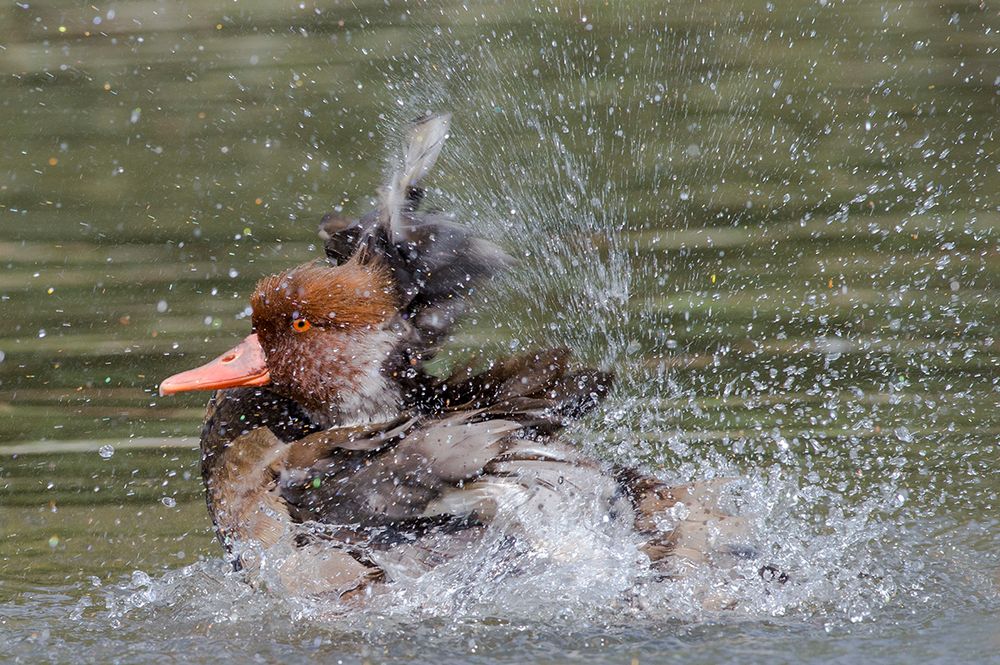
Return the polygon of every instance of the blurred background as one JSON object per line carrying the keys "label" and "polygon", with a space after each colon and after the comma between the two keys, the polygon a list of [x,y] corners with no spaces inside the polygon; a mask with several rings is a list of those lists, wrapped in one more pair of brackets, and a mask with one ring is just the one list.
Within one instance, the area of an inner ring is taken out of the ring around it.
{"label": "blurred background", "polygon": [[[920,603],[974,609],[948,643],[956,650],[992,635],[987,609],[995,609],[1000,373],[1000,12],[989,2],[763,0],[752,2],[239,2],[10,2],[0,7],[0,519],[0,599],[32,625],[87,596],[80,580],[114,581],[139,569],[154,574],[219,556],[202,502],[196,441],[207,395],[156,396],[159,379],[212,358],[249,332],[247,297],[259,277],[319,255],[315,228],[324,212],[360,215],[369,208],[407,120],[429,111],[453,111],[452,137],[430,182],[431,200],[500,243],[520,261],[451,342],[441,364],[463,355],[568,343],[583,359],[616,370],[620,387],[607,412],[579,434],[615,460],[651,462],[672,478],[759,473],[758,505],[790,539],[772,545],[846,571],[828,594],[760,609],[767,616],[803,610],[808,623],[865,621],[892,604],[894,623]],[[850,550],[885,564],[878,592],[845,590]],[[837,546],[809,549],[832,532]],[[28,628],[10,643],[34,644]]]}

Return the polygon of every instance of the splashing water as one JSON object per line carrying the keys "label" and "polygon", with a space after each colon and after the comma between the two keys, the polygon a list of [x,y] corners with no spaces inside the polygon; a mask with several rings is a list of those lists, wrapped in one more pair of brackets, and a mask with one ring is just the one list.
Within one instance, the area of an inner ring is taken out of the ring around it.
{"label": "splashing water", "polygon": [[[503,240],[519,261],[500,293],[490,293],[479,323],[511,350],[559,343],[616,371],[621,389],[602,419],[571,433],[619,463],[651,463],[660,475],[675,481],[741,476],[740,505],[767,560],[790,572],[793,582],[774,588],[754,577],[705,569],[675,584],[654,585],[642,604],[676,616],[703,616],[706,594],[725,586],[726,605],[750,616],[800,616],[853,623],[871,618],[898,598],[944,582],[913,549],[929,528],[927,503],[940,507],[942,486],[913,489],[912,457],[934,445],[934,428],[917,444],[905,423],[915,416],[937,422],[934,409],[900,414],[883,408],[882,395],[894,406],[901,383],[870,376],[871,341],[858,341],[861,326],[829,314],[806,315],[802,356],[775,358],[773,349],[798,328],[797,308],[823,310],[829,295],[781,310],[756,302],[743,335],[690,323],[727,304],[716,285],[728,262],[746,260],[748,251],[773,255],[782,242],[797,247],[795,227],[849,228],[852,206],[871,199],[872,187],[825,193],[822,200],[791,203],[789,195],[760,192],[777,180],[787,192],[817,186],[815,171],[786,168],[783,179],[756,173],[761,154],[772,156],[786,144],[766,114],[773,101],[794,103],[780,92],[785,72],[755,69],[750,53],[774,34],[751,15],[708,7],[633,15],[619,9],[575,15],[583,30],[553,40],[544,26],[526,40],[519,24],[504,30],[493,20],[476,41],[452,39],[445,28],[436,28],[414,55],[394,59],[386,68],[386,83],[398,102],[385,131],[428,110],[446,108],[456,113],[455,135],[441,172],[457,174],[443,186],[446,206]],[[812,135],[787,147],[791,165],[806,159],[822,138]],[[752,332],[760,309],[784,319],[773,337]],[[773,285],[769,273],[752,283],[727,287],[734,296]],[[507,308],[502,292],[515,290],[528,305],[518,312]],[[918,195],[908,216],[926,215],[934,206]],[[747,199],[732,204],[734,183],[747,183]],[[792,223],[776,231],[767,218],[788,217]],[[878,434],[892,421],[900,422],[887,442]],[[988,488],[968,488],[982,499],[993,495]],[[472,174],[461,167],[469,163],[489,165]],[[884,183],[885,192],[907,187],[905,183]],[[709,278],[700,285],[691,281],[699,272]],[[746,365],[726,360],[744,353]],[[804,239],[822,239],[814,229]]]}
{"label": "splashing water", "polygon": [[[704,339],[710,330],[687,336],[687,348],[678,342],[678,313],[662,306],[665,298],[693,306],[683,317],[711,315],[704,305],[719,299],[691,281],[706,250],[733,246],[726,233],[759,223],[751,205],[724,205],[731,172],[753,169],[753,151],[763,149],[761,88],[781,89],[781,72],[767,82],[748,60],[752,44],[768,38],[738,13],[708,11],[709,27],[674,29],[671,13],[631,17],[624,13],[578,17],[584,31],[551,40],[543,24],[528,39],[516,29],[488,28],[477,43],[448,38],[448,28],[437,27],[421,41],[423,47],[384,66],[385,83],[398,102],[382,128],[389,137],[406,121],[429,110],[453,110],[457,117],[441,168],[443,185],[436,201],[508,246],[519,262],[505,281],[487,293],[476,324],[490,330],[496,352],[556,344],[569,345],[583,360],[599,362],[617,371],[621,389],[604,415],[570,434],[620,463],[649,463],[671,481],[739,477],[735,506],[750,519],[754,542],[767,562],[791,577],[784,585],[762,583],[757,560],[736,571],[699,567],[675,581],[654,582],[628,534],[592,527],[584,510],[559,522],[533,525],[547,546],[522,552],[512,561],[502,531],[494,531],[467,554],[418,578],[401,577],[361,615],[395,619],[470,617],[607,619],[607,608],[665,618],[697,619],[722,608],[746,617],[799,616],[833,623],[862,621],[926,583],[928,562],[914,556],[906,531],[921,521],[897,459],[881,455],[858,462],[859,442],[848,435],[836,439],[802,426],[816,421],[803,409],[769,431],[727,425],[718,442],[707,431],[678,424],[691,418],[709,424],[704,399],[743,400],[747,409],[764,407],[777,382],[727,374],[719,358],[743,351],[771,363],[757,348],[739,350]],[[823,368],[782,367],[778,376],[816,376],[816,410],[854,409],[864,419],[862,408],[821,387],[851,376],[835,370],[841,350],[820,349]],[[110,610],[117,615],[179,595],[174,581],[145,581],[145,586]],[[291,615],[335,616],[342,622],[347,612],[319,601],[288,601]],[[695,352],[705,348],[712,358],[704,371],[678,376],[670,359]],[[250,596],[224,576],[214,578],[242,600]],[[516,290],[526,307],[512,312],[504,295]],[[754,251],[753,232],[731,252]],[[840,207],[827,219],[830,224],[846,219],[848,208]],[[851,344],[839,337],[820,337],[816,344]],[[205,614],[227,615],[231,602]],[[488,165],[485,170],[467,172],[468,163]],[[913,443],[904,425],[896,438]],[[687,282],[672,282],[675,271],[688,276]],[[747,335],[750,346],[768,343]],[[724,112],[725,125],[711,119]],[[706,227],[705,212],[716,211]]]}

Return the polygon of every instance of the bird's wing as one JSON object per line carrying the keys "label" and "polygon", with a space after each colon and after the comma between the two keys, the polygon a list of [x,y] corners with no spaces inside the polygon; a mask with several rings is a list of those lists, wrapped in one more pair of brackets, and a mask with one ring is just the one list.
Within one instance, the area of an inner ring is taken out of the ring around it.
{"label": "bird's wing", "polygon": [[404,426],[394,426],[395,434],[391,437],[372,432],[371,439],[380,441],[378,445],[359,450],[333,446],[323,451],[316,447],[307,455],[289,454],[289,463],[281,471],[280,492],[294,519],[301,521],[311,520],[331,524],[391,525],[421,518],[427,504],[448,487],[476,477],[488,463],[502,451],[508,436],[522,427],[518,422],[500,419],[482,419],[474,411],[439,418],[408,421]]}
{"label": "bird's wing", "polygon": [[220,538],[229,552],[238,549],[237,544],[252,541],[267,547],[278,541],[289,522],[288,510],[276,491],[277,470],[282,466],[284,447],[279,439],[266,427],[260,427],[238,437],[223,451],[217,473],[206,481],[208,500]]}
{"label": "bird's wing", "polygon": [[593,370],[572,369],[567,350],[556,349],[506,358],[479,372],[465,368],[430,387],[420,415],[366,428],[334,429],[293,442],[280,478],[280,492],[294,519],[335,524],[383,525],[422,518],[429,503],[446,491],[482,476],[488,465],[511,459],[509,452],[517,441],[531,440],[541,447],[566,423],[594,406],[610,390],[611,375]]}
{"label": "bird's wing", "polygon": [[450,112],[428,116],[418,120],[411,126],[401,166],[395,170],[388,184],[382,188],[379,215],[390,231],[390,238],[395,239],[401,230],[403,210],[409,199],[410,191],[426,176],[437,160],[448,134],[451,118]]}
{"label": "bird's wing", "polygon": [[561,347],[511,356],[493,361],[484,369],[477,369],[475,361],[453,372],[451,376],[437,383],[428,393],[429,408],[443,408],[449,410],[479,409],[496,417],[505,417],[519,421],[534,434],[551,435],[563,427],[566,423],[583,415],[594,407],[610,392],[614,379],[611,373],[589,368],[577,368],[572,365],[570,351]]}
{"label": "bird's wing", "polygon": [[298,543],[306,532],[289,514],[288,506],[279,493],[278,477],[287,464],[290,447],[279,439],[267,427],[260,427],[238,437],[223,451],[218,470],[207,485],[208,498],[219,535],[236,565],[252,580],[278,585],[283,592],[295,595],[329,595],[341,597],[364,588],[369,583],[382,579],[384,572],[370,562],[362,561],[353,551],[315,542]]}

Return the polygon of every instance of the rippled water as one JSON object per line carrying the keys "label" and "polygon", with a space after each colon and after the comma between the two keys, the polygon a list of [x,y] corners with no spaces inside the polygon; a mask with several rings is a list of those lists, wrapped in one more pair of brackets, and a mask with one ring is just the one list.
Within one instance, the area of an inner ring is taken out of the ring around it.
{"label": "rippled water", "polygon": [[[984,661],[995,658],[1000,588],[997,458],[1000,392],[1000,255],[999,16],[979,3],[774,2],[734,7],[728,3],[416,4],[133,3],[82,7],[67,3],[16,3],[1,9],[0,280],[0,550],[0,650],[12,660],[111,661],[186,660],[508,662]],[[747,516],[758,549],[791,576],[785,585],[764,584],[754,568],[696,569],[679,581],[654,582],[626,541],[566,522],[545,526],[550,547],[510,571],[486,544],[460,563],[396,585],[361,610],[250,589],[223,565],[204,510],[195,445],[204,397],[156,398],[157,379],[221,352],[247,331],[246,296],[258,277],[316,255],[314,224],[331,207],[356,214],[369,205],[398,124],[428,108],[454,111],[453,135],[434,178],[434,199],[494,237],[520,260],[513,273],[493,288],[442,359],[558,343],[617,373],[619,388],[603,411],[570,434],[606,458],[650,464],[669,480],[737,477],[726,499]]]}

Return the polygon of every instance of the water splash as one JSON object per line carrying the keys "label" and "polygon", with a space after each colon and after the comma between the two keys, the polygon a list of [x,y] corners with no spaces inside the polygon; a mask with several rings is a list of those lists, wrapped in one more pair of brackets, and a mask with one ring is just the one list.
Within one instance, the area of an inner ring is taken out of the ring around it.
{"label": "water splash", "polygon": [[[763,590],[754,574],[726,581],[728,601],[718,603],[755,616],[797,615],[852,622],[868,619],[909,590],[924,566],[902,534],[923,529],[927,502],[941,505],[934,486],[914,490],[911,458],[922,442],[880,400],[896,406],[903,382],[877,377],[891,365],[856,340],[851,322],[821,312],[796,319],[797,308],[826,308],[837,290],[779,309],[752,300],[743,333],[713,326],[713,313],[756,287],[781,297],[783,285],[764,273],[758,283],[723,285],[727,261],[746,261],[751,253],[772,253],[807,229],[844,227],[876,190],[861,184],[856,191],[823,190],[814,201],[795,201],[794,190],[822,185],[814,169],[791,168],[808,160],[831,127],[788,141],[776,117],[797,102],[782,89],[790,72],[755,66],[750,53],[775,36],[758,15],[708,7],[607,11],[583,9],[567,18],[580,28],[554,31],[546,20],[504,27],[502,15],[483,20],[478,38],[453,38],[446,27],[436,27],[405,56],[393,58],[382,69],[397,106],[384,116],[387,135],[411,117],[439,108],[455,111],[454,135],[442,165],[442,205],[501,240],[520,262],[507,281],[491,293],[476,322],[492,339],[477,336],[468,347],[501,350],[558,344],[570,346],[581,358],[616,370],[621,388],[601,419],[576,428],[571,435],[619,463],[647,463],[673,482],[735,475],[742,478],[742,510],[752,521],[764,556],[792,572],[794,583]],[[643,602],[675,616],[704,616],[706,594],[731,573],[707,569],[677,585],[654,585]],[[935,189],[907,215],[929,215],[941,193]],[[782,323],[770,337],[754,332],[765,312]],[[503,295],[514,291],[527,306],[511,312]],[[762,173],[763,156],[785,165],[773,173]],[[802,328],[806,328],[795,352],[785,341]],[[487,169],[469,174],[464,164],[486,164]],[[877,191],[911,187],[902,183],[880,185]],[[916,414],[934,424],[934,410]]]}
{"label": "water splash", "polygon": [[[108,597],[108,615],[115,621],[168,612],[232,626],[278,616],[363,634],[455,620],[564,626],[584,620],[613,626],[645,621],[781,618],[836,628],[872,619],[925,593],[956,585],[963,574],[928,564],[923,515],[930,493],[911,490],[907,458],[922,439],[882,405],[894,406],[905,383],[897,377],[874,386],[865,372],[889,367],[845,327],[837,328],[823,319],[836,290],[789,303],[767,272],[749,284],[726,284],[726,261],[751,261],[796,237],[818,237],[816,227],[844,225],[875,190],[831,192],[798,204],[789,192],[819,180],[814,170],[789,167],[808,160],[825,132],[805,133],[790,143],[764,106],[796,104],[783,91],[787,72],[754,66],[749,54],[774,35],[751,14],[698,6],[636,14],[618,8],[570,15],[571,28],[553,29],[554,8],[540,8],[538,22],[505,26],[503,16],[483,20],[479,35],[456,37],[444,25],[433,28],[406,54],[383,63],[384,82],[396,99],[382,118],[385,136],[425,111],[454,110],[453,136],[442,160],[436,202],[503,243],[519,261],[507,279],[489,292],[462,346],[492,353],[553,344],[569,345],[584,360],[616,370],[620,389],[602,417],[575,428],[570,436],[620,464],[646,464],[671,482],[738,477],[730,501],[747,519],[760,559],[725,568],[694,566],[678,579],[656,580],[626,533],[595,530],[576,518],[535,526],[549,546],[511,555],[500,529],[463,556],[417,578],[402,574],[360,612],[317,599],[293,599],[249,589],[232,574],[203,563],[154,581],[141,576]],[[720,308],[748,307],[737,334],[713,317]],[[784,585],[760,579],[761,561],[789,575]],[[913,215],[929,215],[941,197],[937,189],[913,208]],[[764,318],[787,315],[767,336],[753,332]],[[786,159],[776,173],[762,173],[762,156]],[[743,298],[756,287],[779,302]],[[208,602],[197,591],[206,575],[212,582]],[[512,311],[508,304],[512,291],[525,306]],[[953,559],[956,571],[977,568]],[[879,437],[881,421],[895,439]],[[466,164],[487,165],[470,173]]]}

